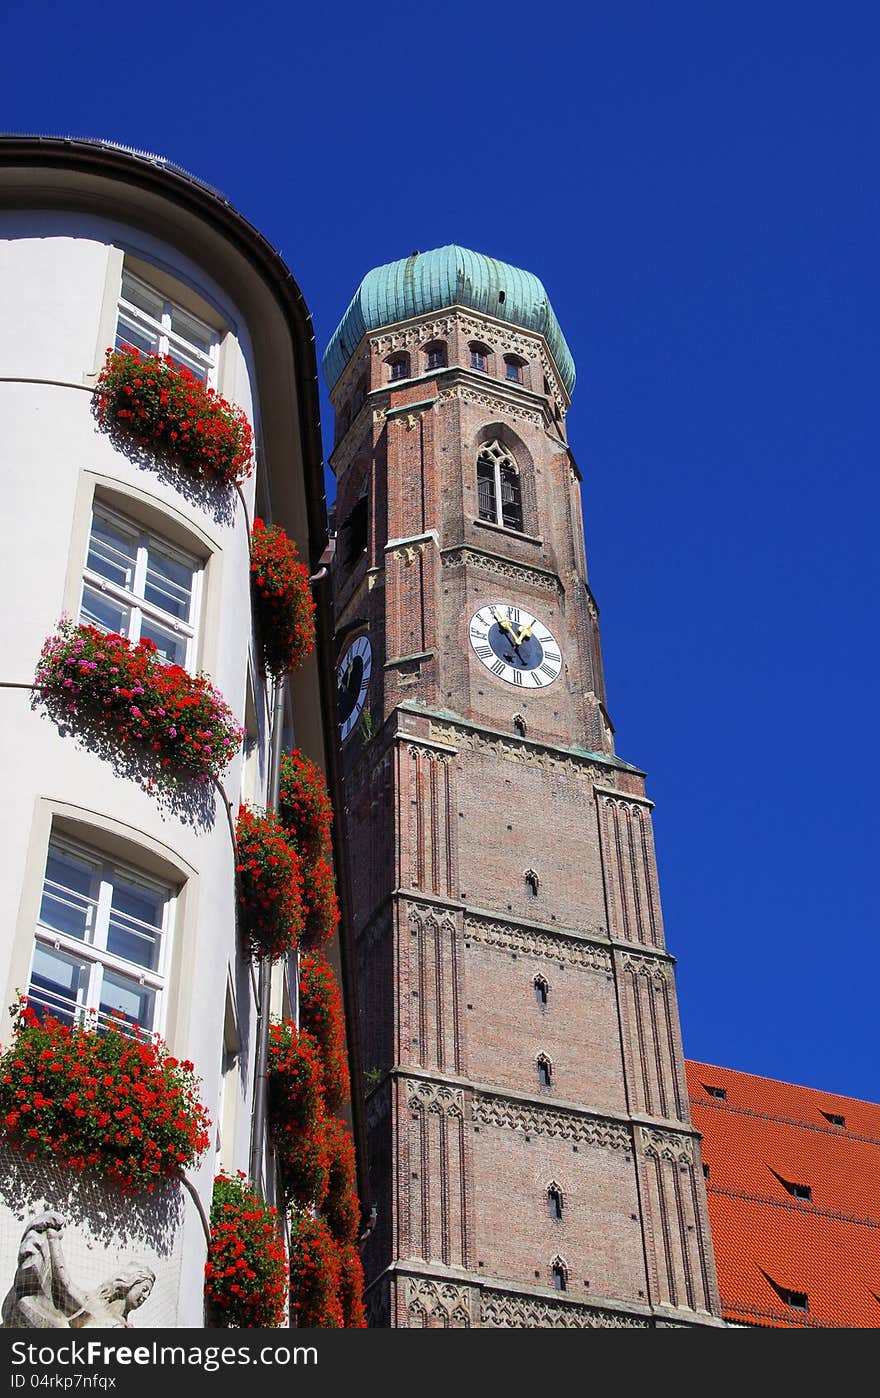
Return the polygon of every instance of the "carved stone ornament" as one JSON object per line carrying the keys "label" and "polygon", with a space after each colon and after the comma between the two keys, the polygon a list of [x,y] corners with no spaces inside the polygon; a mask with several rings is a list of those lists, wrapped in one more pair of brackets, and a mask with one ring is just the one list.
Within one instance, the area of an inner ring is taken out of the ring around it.
{"label": "carved stone ornament", "polygon": [[410,1110],[425,1111],[445,1116],[464,1119],[464,1095],[462,1090],[445,1085],[419,1080],[409,1084],[408,1088],[407,1105]]}
{"label": "carved stone ornament", "polygon": [[456,548],[445,552],[442,556],[443,567],[455,567],[466,566],[525,585],[540,588],[558,594],[564,591],[561,582],[555,575],[539,570],[516,564],[492,555],[465,548]]}
{"label": "carved stone ornament", "polygon": [[489,410],[493,415],[501,411],[506,417],[527,421],[538,427],[542,427],[544,419],[541,412],[512,400],[510,394],[501,390],[501,383],[499,380],[499,392],[478,391],[459,384],[441,390],[438,396],[441,402],[452,400],[474,403]]}
{"label": "carved stone ornament", "polygon": [[511,352],[525,359],[533,358],[536,354],[540,360],[544,375],[550,384],[553,398],[564,416],[566,409],[566,403],[558,387],[557,370],[544,348],[543,337],[536,334],[533,339],[506,326],[493,325],[489,327],[483,322],[465,314],[457,317],[458,324],[466,336],[480,340],[488,338],[494,351],[501,354]]}
{"label": "carved stone ornament", "polygon": [[629,1128],[618,1122],[585,1117],[574,1111],[570,1112],[551,1108],[544,1108],[504,1097],[476,1094],[472,1106],[473,1120],[478,1124],[491,1125],[603,1147],[628,1151],[632,1150],[632,1138]]}
{"label": "carved stone ornament", "polygon": [[[547,933],[470,916],[465,917],[465,936],[470,940],[508,950],[609,973],[611,972],[611,958],[608,951],[564,934]],[[595,928],[594,932],[607,937],[605,928]]]}
{"label": "carved stone ornament", "polygon": [[471,1320],[473,1289],[427,1278],[409,1277],[407,1281],[407,1311],[409,1316],[418,1317],[420,1325],[426,1317],[439,1316],[448,1323],[465,1328],[470,1326]]}
{"label": "carved stone ornament", "polygon": [[694,1147],[692,1138],[671,1132],[662,1132],[654,1130],[643,1130],[642,1135],[642,1145],[643,1153],[647,1158],[663,1159],[678,1165],[683,1165],[693,1168],[694,1162]]}
{"label": "carved stone ornament", "polygon": [[486,1290],[481,1295],[480,1322],[482,1327],[519,1329],[536,1328],[650,1328],[648,1320],[626,1314],[591,1307],[587,1304],[573,1301],[555,1301],[520,1296]]}
{"label": "carved stone ornament", "polygon": [[424,541],[416,543],[412,543],[398,546],[390,550],[386,554],[386,564],[388,558],[399,559],[403,561],[405,568],[411,566],[421,554],[424,550]]}
{"label": "carved stone ornament", "polygon": [[595,765],[589,761],[526,741],[486,734],[462,727],[432,721],[430,728],[432,737],[459,749],[488,752],[509,761],[555,773],[563,772],[589,780],[592,784],[607,787],[615,781],[616,773],[614,768]]}
{"label": "carved stone ornament", "polygon": [[448,339],[452,333],[454,318],[445,317],[434,321],[422,321],[416,326],[393,331],[387,334],[370,338],[370,345],[373,353],[381,356],[394,350],[430,343],[436,339]]}
{"label": "carved stone ornament", "polygon": [[63,1254],[62,1239],[67,1220],[58,1213],[47,1211],[30,1218],[20,1240],[14,1277],[2,1305],[2,1329],[48,1328],[131,1328],[130,1313],[140,1307],[150,1294],[157,1278],[153,1269],[143,1261],[134,1259],[120,1266],[116,1272],[91,1290],[78,1287],[69,1276]]}
{"label": "carved stone ornament", "polygon": [[665,966],[652,959],[635,957],[627,953],[622,964],[622,972],[652,980],[663,986],[667,985],[669,978]]}
{"label": "carved stone ornament", "polygon": [[446,750],[414,743],[408,743],[407,751],[412,758],[417,758],[429,763],[436,763],[442,766],[449,763],[454,754]]}
{"label": "carved stone ornament", "polygon": [[412,904],[407,904],[407,914],[411,927],[417,931],[430,932],[439,931],[453,936],[456,931],[456,922],[454,916],[449,912],[429,906]]}

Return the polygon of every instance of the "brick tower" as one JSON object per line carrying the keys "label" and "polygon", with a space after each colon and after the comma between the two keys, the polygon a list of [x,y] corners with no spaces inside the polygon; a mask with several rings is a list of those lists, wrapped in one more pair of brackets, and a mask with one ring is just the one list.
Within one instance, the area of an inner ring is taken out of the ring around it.
{"label": "brick tower", "polygon": [[665,946],[644,773],[616,756],[605,702],[597,610],[586,575],[579,475],[564,431],[575,366],[542,284],[528,273],[453,245],[380,267],[363,279],[323,358],[336,420],[337,532],[335,575],[340,717],[367,1094],[371,1177],[379,1215],[365,1252],[370,1324],[388,1327],[642,1327],[721,1324],[698,1137],[690,1122],[672,960]]}

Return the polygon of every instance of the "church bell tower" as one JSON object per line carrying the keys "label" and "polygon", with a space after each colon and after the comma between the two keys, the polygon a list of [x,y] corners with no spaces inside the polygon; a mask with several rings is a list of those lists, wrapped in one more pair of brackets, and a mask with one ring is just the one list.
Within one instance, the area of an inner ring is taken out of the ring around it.
{"label": "church bell tower", "polygon": [[597,607],[587,579],[579,473],[565,431],[575,366],[545,291],[535,275],[450,245],[374,269],[359,286],[323,358],[337,425],[331,463],[337,478],[335,584],[341,743],[366,1085],[371,1179],[379,1214],[364,1253],[369,1323],[380,1327],[639,1328],[722,1324],[698,1136],[690,1122],[672,958],[665,945],[645,773],[616,755],[603,678]]}

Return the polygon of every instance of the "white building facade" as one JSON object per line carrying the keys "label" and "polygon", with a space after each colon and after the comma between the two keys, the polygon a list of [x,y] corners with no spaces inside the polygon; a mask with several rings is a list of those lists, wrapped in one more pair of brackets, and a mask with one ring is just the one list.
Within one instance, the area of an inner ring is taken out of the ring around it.
{"label": "white building facade", "polygon": [[[63,1020],[122,1011],[163,1038],[173,1056],[193,1062],[212,1121],[211,1145],[186,1181],[120,1203],[113,1189],[4,1149],[0,1213],[0,1292],[11,1286],[32,1219],[54,1213],[67,1272],[83,1288],[141,1261],[155,1278],[131,1325],[202,1327],[206,1229],[215,1170],[250,1172],[260,1002],[258,975],[237,941],[234,823],[240,800],[265,806],[269,795],[274,693],[264,671],[252,620],[248,538],[255,515],[285,528],[315,578],[317,649],[286,687],[283,746],[297,746],[327,771],[332,795],[335,767],[329,611],[321,572],[327,537],[314,353],[308,310],[288,270],[262,237],[218,194],[163,160],[98,142],[0,137],[0,459],[4,479],[3,566],[8,588],[3,623],[0,826],[4,855],[0,894],[0,981],[4,986],[0,1046],[11,1042],[9,1007],[23,994]],[[155,644],[163,657],[210,679],[245,732],[242,746],[219,782],[150,789],[130,748],[107,754],[72,720],[68,726],[48,716],[30,688],[43,644],[64,616]],[[254,430],[257,469],[238,488],[194,481],[113,444],[92,415],[93,391],[108,348],[123,343],[169,355],[244,411]],[[279,962],[272,972],[271,1013],[295,1015],[295,968]],[[271,1199],[274,1180],[260,1141],[261,1186]]]}

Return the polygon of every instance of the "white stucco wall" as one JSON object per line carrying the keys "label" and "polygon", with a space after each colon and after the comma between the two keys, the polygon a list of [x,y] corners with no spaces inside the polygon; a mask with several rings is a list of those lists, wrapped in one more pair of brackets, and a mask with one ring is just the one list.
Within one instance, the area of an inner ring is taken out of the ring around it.
{"label": "white stucco wall", "polygon": [[[249,648],[251,643],[247,521],[241,499],[229,489],[227,516],[179,489],[160,472],[126,459],[95,426],[87,389],[103,359],[108,321],[118,289],[120,250],[127,250],[198,291],[234,331],[224,340],[222,389],[254,417],[254,398],[247,327],[226,295],[181,254],[132,228],[81,215],[28,211],[0,216],[0,458],[4,495],[2,518],[3,638],[1,679],[6,685],[30,683],[44,638],[54,630],[65,605],[76,605],[94,483],[131,489],[136,508],[146,506],[211,544],[207,599],[203,597],[199,659],[241,723],[244,717]],[[167,807],[72,736],[63,736],[43,714],[32,711],[28,690],[3,687],[0,691],[0,827],[5,869],[0,885],[0,980],[8,996],[0,1012],[0,1045],[9,1044],[10,1022],[4,1007],[28,982],[35,886],[41,878],[50,817],[62,810],[70,820],[80,813],[83,837],[97,846],[87,827],[103,822],[151,852],[150,857],[176,861],[188,883],[185,926],[175,926],[175,974],[162,1027],[175,1054],[192,1060],[203,1080],[203,1098],[216,1119],[227,978],[237,985],[243,1092],[251,1079],[254,1024],[250,972],[235,963],[233,850],[226,812],[212,791],[203,818]],[[200,1325],[204,1239],[194,1208],[183,1211],[179,1299],[172,1325]],[[238,804],[242,764],[238,758],[226,770],[222,781],[234,811]],[[210,1149],[195,1180],[207,1211],[215,1162]],[[247,1169],[247,1110],[238,1111],[237,1166]],[[253,516],[253,480],[243,487],[249,516]]]}

